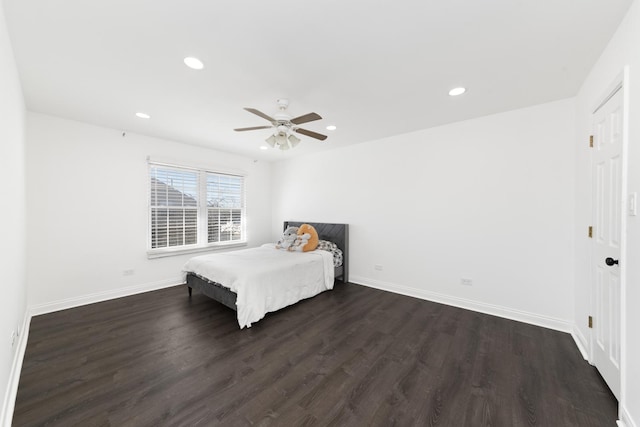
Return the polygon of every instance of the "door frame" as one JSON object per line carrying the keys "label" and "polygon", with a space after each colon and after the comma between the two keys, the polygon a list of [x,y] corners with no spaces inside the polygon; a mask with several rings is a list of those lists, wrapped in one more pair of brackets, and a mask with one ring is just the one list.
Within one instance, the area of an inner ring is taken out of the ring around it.
{"label": "door frame", "polygon": [[[622,204],[620,262],[620,382],[620,391],[619,411],[624,407],[626,384],[626,304],[627,268],[626,270],[627,251],[628,189],[628,169],[629,101],[629,66],[625,66],[623,70],[597,99],[590,111],[589,132],[593,134],[594,123],[593,118],[598,109],[604,105],[618,90],[622,91],[622,106],[623,110],[622,117],[622,147],[621,196]],[[590,283],[589,290],[590,312],[595,313],[595,278],[593,274],[595,261],[594,257],[595,247],[594,242],[590,242],[590,254],[589,271]],[[591,186],[591,212],[592,224],[594,219],[595,199],[593,192],[593,152],[590,152],[590,166],[589,170]],[[595,341],[595,329],[589,329],[589,346],[588,350],[589,362],[593,366]]]}

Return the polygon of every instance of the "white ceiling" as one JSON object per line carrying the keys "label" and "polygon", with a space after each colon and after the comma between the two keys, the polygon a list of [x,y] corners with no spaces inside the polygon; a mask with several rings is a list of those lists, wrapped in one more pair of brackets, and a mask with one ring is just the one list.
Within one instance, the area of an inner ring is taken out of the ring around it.
{"label": "white ceiling", "polygon": [[[293,0],[89,0],[2,0],[29,110],[143,134],[229,151],[257,159],[274,160],[323,149],[333,148],[573,96],[633,0],[329,0],[317,1]],[[303,141],[294,151],[259,150],[270,130],[236,133],[232,128],[266,125],[266,121],[242,109],[250,106],[271,115],[276,112],[276,98],[288,98],[293,117],[314,111],[325,119],[301,126],[330,136],[324,143],[302,136]],[[184,56],[196,56],[206,64],[203,71],[193,71],[182,63]],[[448,89],[465,85],[469,92],[457,98],[448,97]],[[134,117],[138,110],[151,114],[150,121]],[[336,124],[337,131],[324,130],[327,124]]]}

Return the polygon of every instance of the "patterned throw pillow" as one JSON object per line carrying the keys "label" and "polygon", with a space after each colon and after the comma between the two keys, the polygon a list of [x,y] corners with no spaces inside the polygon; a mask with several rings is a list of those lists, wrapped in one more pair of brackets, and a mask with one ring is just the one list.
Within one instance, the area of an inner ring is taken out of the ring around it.
{"label": "patterned throw pillow", "polygon": [[324,240],[319,240],[316,250],[324,250],[332,253],[334,260],[334,267],[340,267],[343,263],[343,254],[342,250],[338,248],[336,244],[332,242]]}

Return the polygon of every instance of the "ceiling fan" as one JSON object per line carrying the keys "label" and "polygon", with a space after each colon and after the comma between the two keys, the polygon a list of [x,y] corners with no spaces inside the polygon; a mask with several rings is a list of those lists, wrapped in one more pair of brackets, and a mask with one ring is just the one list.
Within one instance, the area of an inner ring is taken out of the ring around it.
{"label": "ceiling fan", "polygon": [[327,139],[327,136],[305,129],[298,127],[301,124],[322,119],[322,117],[314,112],[293,118],[286,112],[289,102],[287,99],[278,99],[277,103],[280,110],[272,117],[256,109],[250,108],[244,108],[245,110],[265,119],[272,124],[268,126],[259,126],[233,129],[236,131],[246,131],[275,128],[275,133],[265,140],[271,147],[283,150],[287,150],[296,146],[301,141],[292,133],[297,133],[323,141]]}

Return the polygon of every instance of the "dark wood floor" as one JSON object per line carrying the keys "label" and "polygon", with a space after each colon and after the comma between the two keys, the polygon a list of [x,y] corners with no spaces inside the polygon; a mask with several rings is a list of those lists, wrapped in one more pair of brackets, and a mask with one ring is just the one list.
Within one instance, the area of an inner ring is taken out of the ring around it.
{"label": "dark wood floor", "polygon": [[581,426],[615,426],[617,403],[595,370],[585,362],[568,334],[354,285],[338,283],[336,289],[268,316],[248,330],[239,330],[234,312],[202,295],[187,296],[187,288],[181,286],[54,313],[33,318],[14,413],[14,426],[153,426],[268,425],[291,426]]}

